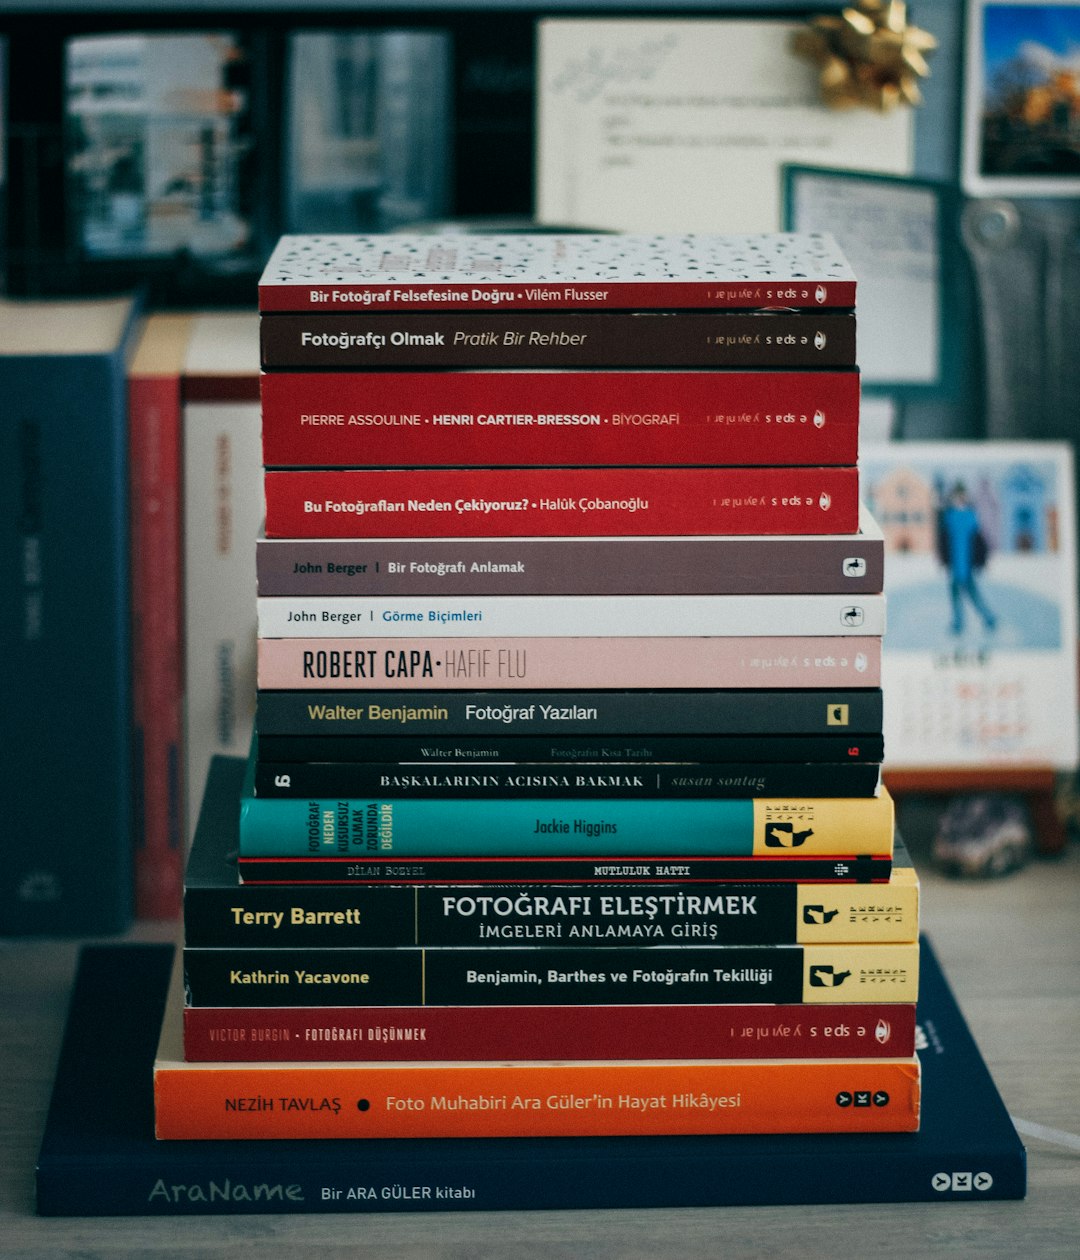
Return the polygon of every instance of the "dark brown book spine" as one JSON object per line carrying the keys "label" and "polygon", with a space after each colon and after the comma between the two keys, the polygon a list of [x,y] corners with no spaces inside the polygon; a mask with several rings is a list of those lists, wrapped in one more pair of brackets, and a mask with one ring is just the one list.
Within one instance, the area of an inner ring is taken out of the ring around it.
{"label": "dark brown book spine", "polygon": [[683,312],[659,313],[502,313],[312,314],[264,316],[261,321],[262,364],[265,369],[322,368],[390,369],[395,368],[710,367],[835,368],[855,365],[855,317],[853,313],[789,312]]}

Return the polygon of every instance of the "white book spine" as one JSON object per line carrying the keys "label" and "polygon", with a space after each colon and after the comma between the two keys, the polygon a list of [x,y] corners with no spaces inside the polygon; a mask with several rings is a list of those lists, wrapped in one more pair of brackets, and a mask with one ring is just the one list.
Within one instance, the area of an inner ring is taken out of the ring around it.
{"label": "white book spine", "polygon": [[256,685],[255,546],[263,515],[261,464],[261,411],[257,402],[206,403],[190,402],[184,408],[184,576],[185,760],[187,780],[187,834],[190,841],[212,755],[247,755],[253,723]]}
{"label": "white book spine", "polygon": [[885,626],[885,597],[881,594],[857,596],[802,595],[604,596],[357,597],[259,597],[258,602],[258,634],[264,638],[310,637],[495,636],[783,636],[883,635]]}

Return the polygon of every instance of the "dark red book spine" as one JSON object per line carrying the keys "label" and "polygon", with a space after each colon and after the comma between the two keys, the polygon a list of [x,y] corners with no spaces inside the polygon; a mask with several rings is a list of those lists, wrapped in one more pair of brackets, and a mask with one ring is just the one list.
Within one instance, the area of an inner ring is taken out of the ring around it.
{"label": "dark red book spine", "polygon": [[181,747],[182,673],[180,659],[181,582],[180,573],[180,385],[177,376],[132,376],[129,381],[129,467],[131,544],[133,707],[139,798],[136,803],[137,837],[134,859],[136,917],[144,919],[175,919],[180,911],[183,862],[180,751]]}
{"label": "dark red book spine", "polygon": [[864,1058],[902,1058],[914,1053],[915,1005],[870,1003],[853,1006],[760,1004],[504,1007],[184,1007],[184,1052],[188,1062],[308,1061],[413,1061],[657,1059]]}
{"label": "dark red book spine", "polygon": [[264,464],[268,466],[591,465],[854,465],[858,454],[859,378],[857,371],[549,371],[266,373],[262,378]]}

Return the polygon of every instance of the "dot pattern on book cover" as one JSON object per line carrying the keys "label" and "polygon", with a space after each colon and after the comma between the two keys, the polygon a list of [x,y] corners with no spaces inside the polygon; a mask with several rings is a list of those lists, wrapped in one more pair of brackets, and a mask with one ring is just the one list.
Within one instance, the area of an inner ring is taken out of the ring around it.
{"label": "dot pattern on book cover", "polygon": [[614,283],[640,281],[711,282],[854,281],[854,275],[830,234],[766,233],[754,235],[665,235],[513,233],[488,235],[283,235],[269,260],[261,280],[263,286],[305,283],[469,283],[484,278],[535,283]]}

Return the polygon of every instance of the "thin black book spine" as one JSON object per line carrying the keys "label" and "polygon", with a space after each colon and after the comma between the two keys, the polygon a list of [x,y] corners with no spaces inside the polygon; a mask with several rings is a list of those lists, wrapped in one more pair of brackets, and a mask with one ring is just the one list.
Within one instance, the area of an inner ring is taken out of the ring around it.
{"label": "thin black book spine", "polygon": [[880,783],[880,767],[870,763],[690,764],[663,765],[651,764],[598,766],[580,762],[557,766],[529,762],[509,768],[480,762],[463,762],[439,768],[395,763],[321,762],[258,762],[254,765],[254,794],[265,798],[356,797],[389,791],[402,798],[452,798],[489,799],[521,796],[596,799],[635,798],[860,797],[875,796]]}
{"label": "thin black book spine", "polygon": [[473,883],[486,884],[585,883],[616,884],[643,882],[660,886],[678,882],[722,882],[756,880],[798,882],[884,883],[891,877],[892,859],[885,856],[851,855],[811,858],[788,856],[781,858],[743,857],[702,858],[675,855],[618,857],[601,860],[592,857],[530,858],[505,857],[425,859],[419,860],[316,857],[240,857],[237,864],[240,881],[251,884],[420,884],[449,885]]}
{"label": "thin black book spine", "polygon": [[725,735],[719,734],[647,736],[627,739],[592,736],[533,736],[489,734],[483,737],[457,736],[395,736],[271,734],[256,732],[257,757],[266,761],[380,762],[389,758],[396,762],[435,765],[459,761],[498,762],[622,762],[663,761],[696,762],[747,759],[771,763],[881,763],[885,752],[882,734],[836,735]]}

